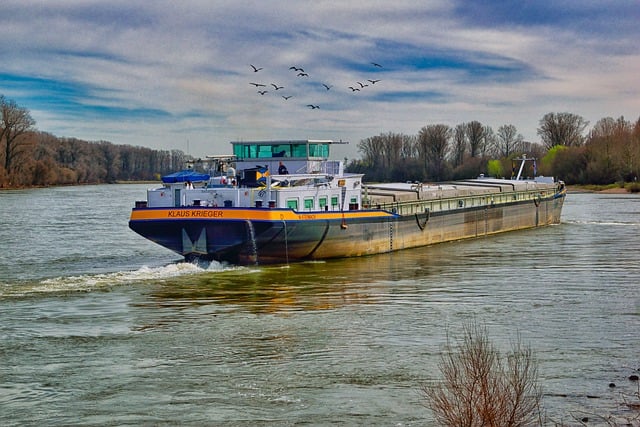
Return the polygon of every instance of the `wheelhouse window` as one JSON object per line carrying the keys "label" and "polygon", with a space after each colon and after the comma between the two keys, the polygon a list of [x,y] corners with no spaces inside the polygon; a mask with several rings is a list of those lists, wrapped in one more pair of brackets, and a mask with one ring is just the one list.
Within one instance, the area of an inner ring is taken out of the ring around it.
{"label": "wheelhouse window", "polygon": [[304,201],[304,206],[305,210],[313,210],[314,206],[314,198],[305,198]]}
{"label": "wheelhouse window", "polygon": [[277,145],[272,145],[271,147],[272,157],[276,158],[281,157],[292,157],[292,153],[291,144],[279,144]]}
{"label": "wheelhouse window", "polygon": [[237,145],[233,145],[233,154],[239,159],[253,158],[257,158],[257,145],[243,145],[239,144]]}
{"label": "wheelhouse window", "polygon": [[254,144],[249,143],[245,144],[233,144],[233,153],[239,160],[274,158],[286,157],[291,158],[300,158],[304,159],[311,158],[318,158],[325,159],[329,158],[329,144],[323,143],[308,144],[304,143],[282,144]]}
{"label": "wheelhouse window", "polygon": [[321,196],[319,199],[319,206],[321,210],[325,210],[327,206],[328,199],[327,196]]}
{"label": "wheelhouse window", "polygon": [[272,150],[271,148],[273,147],[267,146],[259,145],[257,150],[258,154],[258,158],[272,158],[273,156]]}
{"label": "wheelhouse window", "polygon": [[287,207],[291,209],[296,210],[298,209],[298,199],[296,198],[289,198],[291,199],[287,199]]}
{"label": "wheelhouse window", "polygon": [[331,199],[331,203],[332,209],[336,209],[338,206],[338,196],[332,196]]}
{"label": "wheelhouse window", "polygon": [[292,157],[306,158],[307,156],[306,144],[294,144],[290,147],[292,147]]}
{"label": "wheelhouse window", "polygon": [[329,158],[329,144],[309,144],[309,157]]}

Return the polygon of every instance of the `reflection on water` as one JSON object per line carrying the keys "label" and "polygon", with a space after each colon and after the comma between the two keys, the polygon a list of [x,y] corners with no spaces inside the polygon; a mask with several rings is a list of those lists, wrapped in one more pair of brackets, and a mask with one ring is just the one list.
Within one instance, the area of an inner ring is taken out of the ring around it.
{"label": "reflection on water", "polygon": [[287,265],[231,268],[194,275],[166,278],[157,282],[157,287],[150,292],[151,299],[146,303],[167,306],[222,304],[257,313],[274,313],[282,311],[333,309],[352,304],[374,304],[384,302],[391,293],[398,295],[429,292],[423,285],[416,287],[416,280],[436,285],[438,281],[428,281],[430,276],[439,277],[447,267],[443,258],[456,244],[444,244],[430,249],[409,250],[399,253],[384,254],[353,259],[306,262]]}
{"label": "reflection on water", "polygon": [[520,280],[510,275],[517,264],[524,268],[540,268],[539,260],[553,255],[559,251],[558,239],[562,239],[562,232],[549,226],[545,230],[528,230],[460,242],[446,243],[428,247],[358,258],[307,262],[278,266],[239,267],[205,270],[198,274],[169,277],[154,281],[155,286],[149,294],[152,298],[146,303],[168,306],[182,306],[192,304],[221,304],[256,313],[303,310],[322,310],[353,304],[382,304],[390,298],[418,299],[432,294],[438,299],[470,290],[463,285],[470,282],[474,290],[478,284],[473,282],[482,277],[498,283],[507,280]]}

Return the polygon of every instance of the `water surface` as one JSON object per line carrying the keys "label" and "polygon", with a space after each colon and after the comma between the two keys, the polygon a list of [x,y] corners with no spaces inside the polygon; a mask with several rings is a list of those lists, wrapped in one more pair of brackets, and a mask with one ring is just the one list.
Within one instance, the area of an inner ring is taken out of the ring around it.
{"label": "water surface", "polygon": [[505,353],[518,338],[532,347],[538,360],[545,407],[550,418],[571,425],[572,415],[585,413],[628,414],[620,404],[620,393],[633,393],[638,387],[626,379],[640,367],[640,300],[639,296],[640,197],[631,195],[569,194],[560,225],[370,257],[275,266],[235,267],[221,264],[197,265],[182,262],[178,256],[136,235],[127,228],[128,214],[135,200],[144,198],[145,185],[104,185],[0,192],[0,424],[5,425],[113,425],[168,424],[191,425],[428,425],[431,419],[419,386],[441,377],[437,365],[448,334],[455,337],[464,324],[474,319],[485,325],[493,342]]}

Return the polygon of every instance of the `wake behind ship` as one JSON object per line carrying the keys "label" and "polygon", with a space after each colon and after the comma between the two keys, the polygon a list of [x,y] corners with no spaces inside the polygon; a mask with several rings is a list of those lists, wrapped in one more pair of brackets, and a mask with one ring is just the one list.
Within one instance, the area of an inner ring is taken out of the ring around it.
{"label": "wake behind ship", "polygon": [[519,179],[528,158],[523,158],[516,179],[481,178],[434,184],[414,183],[363,184],[363,174],[345,173],[343,161],[329,160],[331,145],[341,143],[328,140],[232,141],[233,156],[209,156],[211,171],[206,174],[188,170],[165,176],[161,187],[147,190],[147,201],[137,201],[128,225],[135,232],[189,259],[198,258],[241,265],[278,263],[369,255],[559,223],[566,190],[563,183],[546,176],[527,180]]}

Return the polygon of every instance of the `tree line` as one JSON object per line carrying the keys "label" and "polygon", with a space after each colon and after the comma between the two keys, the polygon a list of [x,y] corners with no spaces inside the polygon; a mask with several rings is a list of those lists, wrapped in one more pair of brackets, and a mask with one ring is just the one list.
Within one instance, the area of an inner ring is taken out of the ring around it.
{"label": "tree line", "polygon": [[389,132],[364,139],[358,143],[358,150],[362,157],[349,163],[348,171],[365,173],[368,181],[439,181],[470,178],[483,174],[499,177],[510,177],[514,172],[514,166],[523,155],[537,160],[537,171],[530,169],[525,171],[530,177],[535,173],[556,177],[570,184],[605,184],[637,182],[640,171],[640,118],[634,122],[626,121],[623,116],[616,119],[609,117],[601,119],[585,134],[589,123],[582,116],[566,112],[544,114],[536,131],[542,142],[527,142],[512,124],[501,125],[495,132],[491,126],[475,121],[459,124],[454,127],[444,124],[433,124],[422,127],[416,136]]}
{"label": "tree line", "polygon": [[182,169],[191,157],[179,150],[156,150],[143,147],[127,145],[118,145],[105,141],[90,142],[74,138],[62,138],[34,129],[35,122],[27,109],[22,107],[0,94],[0,188],[14,188],[40,186],[109,183],[118,181],[159,180],[162,175]]}
{"label": "tree line", "polygon": [[[459,124],[453,127],[445,124],[433,124],[422,127],[416,135],[388,133],[363,139],[357,144],[361,159],[352,160],[347,167],[347,171],[365,173],[367,181],[440,181],[475,177],[481,174],[499,177],[512,176],[515,160],[524,156],[536,158],[538,169],[524,171],[530,176],[537,173],[562,179],[568,184],[605,184],[637,182],[640,171],[640,118],[634,122],[608,117],[601,119],[585,134],[589,123],[581,116],[566,112],[550,112],[541,117],[537,131],[541,142],[527,142],[512,123],[501,125],[495,132],[491,126],[474,121]],[[27,109],[0,95],[0,188],[97,183],[139,180],[158,180],[162,175],[182,169],[192,158],[179,150],[156,150],[138,146],[118,145],[105,141],[92,142],[71,138],[61,138],[35,129],[35,122]]]}

